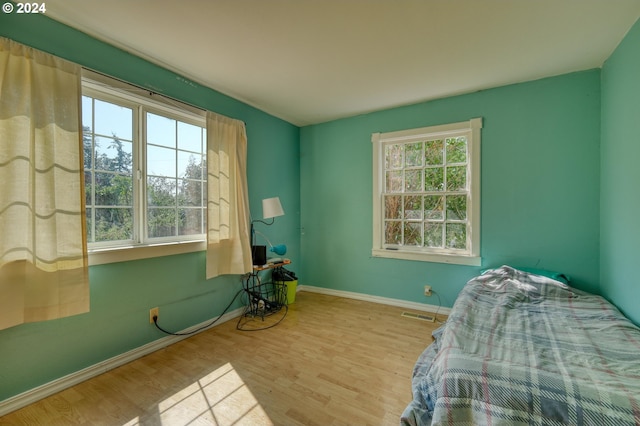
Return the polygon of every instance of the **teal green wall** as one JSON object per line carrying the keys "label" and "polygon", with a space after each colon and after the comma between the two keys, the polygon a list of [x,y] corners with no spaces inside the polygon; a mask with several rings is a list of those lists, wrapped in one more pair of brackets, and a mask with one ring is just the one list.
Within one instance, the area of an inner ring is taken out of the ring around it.
{"label": "teal green wall", "polygon": [[[171,330],[180,330],[221,314],[241,286],[237,275],[205,280],[204,252],[194,253],[89,267],[91,307],[90,313],[58,320],[21,325],[0,331],[0,401],[165,336],[148,323],[148,310],[156,306],[160,307],[162,325]],[[294,268],[299,261],[300,244],[299,229],[299,131],[297,127],[215,91],[186,80],[177,75],[42,16],[0,14],[0,35],[32,46],[117,78],[136,84],[215,112],[242,120],[246,123],[248,138],[248,175],[251,209],[253,217],[261,217],[261,198],[280,196],[286,215],[277,219],[274,226],[260,230],[273,239],[287,244]],[[237,300],[233,308],[241,306]]]}
{"label": "teal green wall", "polygon": [[371,134],[467,120],[474,117],[483,117],[481,160],[481,240],[482,268],[506,264],[552,269],[570,274],[576,287],[597,292],[599,273],[599,192],[600,70],[582,72],[458,96],[301,128],[301,184],[303,284],[438,305],[437,297],[426,298],[423,294],[424,284],[430,284],[441,297],[442,306],[451,306],[462,286],[482,269],[477,267],[377,258],[372,258],[372,157]]}
{"label": "teal green wall", "polygon": [[640,281],[637,277],[636,264],[638,260],[640,236],[640,192],[638,188],[640,184],[640,104],[640,21],[638,21],[603,66],[602,77],[601,198],[601,288],[603,295],[615,304],[636,323],[640,325]]}

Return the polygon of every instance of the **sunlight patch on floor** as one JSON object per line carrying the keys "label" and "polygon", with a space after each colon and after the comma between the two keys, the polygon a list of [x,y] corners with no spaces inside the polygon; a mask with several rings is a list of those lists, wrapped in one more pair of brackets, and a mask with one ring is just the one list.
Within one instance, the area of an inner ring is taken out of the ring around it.
{"label": "sunlight patch on floor", "polygon": [[[158,404],[159,424],[165,426],[202,424],[219,426],[234,425],[273,425],[267,414],[230,363],[228,363],[172,395]],[[136,418],[127,423],[126,426],[144,425],[149,423]]]}

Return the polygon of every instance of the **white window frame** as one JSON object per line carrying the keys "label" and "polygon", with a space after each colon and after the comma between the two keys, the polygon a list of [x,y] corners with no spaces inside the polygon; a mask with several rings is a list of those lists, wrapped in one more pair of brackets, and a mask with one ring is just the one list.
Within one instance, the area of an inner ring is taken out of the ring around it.
{"label": "white window frame", "polygon": [[157,114],[206,128],[206,112],[149,92],[128,84],[87,70],[83,70],[82,87],[82,94],[90,97],[125,106],[134,110],[133,148],[134,160],[133,168],[134,194],[134,235],[132,240],[94,243],[88,244],[89,264],[94,265],[172,255],[206,250],[206,234],[148,239],[146,227],[146,151],[142,145],[146,138],[144,126],[147,112]]}
{"label": "white window frame", "polygon": [[[482,118],[474,118],[467,121],[385,133],[373,133],[371,139],[373,147],[373,239],[372,256],[377,257],[478,266],[481,266],[480,247],[480,155]],[[384,221],[385,155],[384,146],[390,144],[407,143],[463,135],[467,137],[467,177],[468,181],[467,206],[467,250],[390,245],[384,243]]]}

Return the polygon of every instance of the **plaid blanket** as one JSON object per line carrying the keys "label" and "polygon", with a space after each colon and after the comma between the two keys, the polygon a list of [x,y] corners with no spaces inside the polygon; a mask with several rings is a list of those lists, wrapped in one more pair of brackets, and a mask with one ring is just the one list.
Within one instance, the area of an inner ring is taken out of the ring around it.
{"label": "plaid blanket", "polygon": [[435,342],[427,348],[419,358],[414,369],[412,388],[414,399],[401,416],[402,425],[640,425],[640,330],[603,298],[577,290],[555,280],[503,266],[472,279],[462,290],[445,325],[434,332]]}

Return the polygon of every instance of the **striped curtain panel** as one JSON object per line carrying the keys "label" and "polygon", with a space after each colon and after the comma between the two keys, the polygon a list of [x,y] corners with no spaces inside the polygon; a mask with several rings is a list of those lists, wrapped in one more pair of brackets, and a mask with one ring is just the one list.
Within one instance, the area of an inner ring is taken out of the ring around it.
{"label": "striped curtain panel", "polygon": [[210,112],[207,112],[207,236],[206,277],[211,278],[221,275],[249,273],[252,269],[251,251],[249,233],[250,220],[246,172],[247,168],[247,140],[244,122]]}
{"label": "striped curtain panel", "polygon": [[81,86],[79,66],[5,38],[0,37],[0,329],[30,322],[54,319],[89,312],[88,265],[85,222],[80,104]]}

